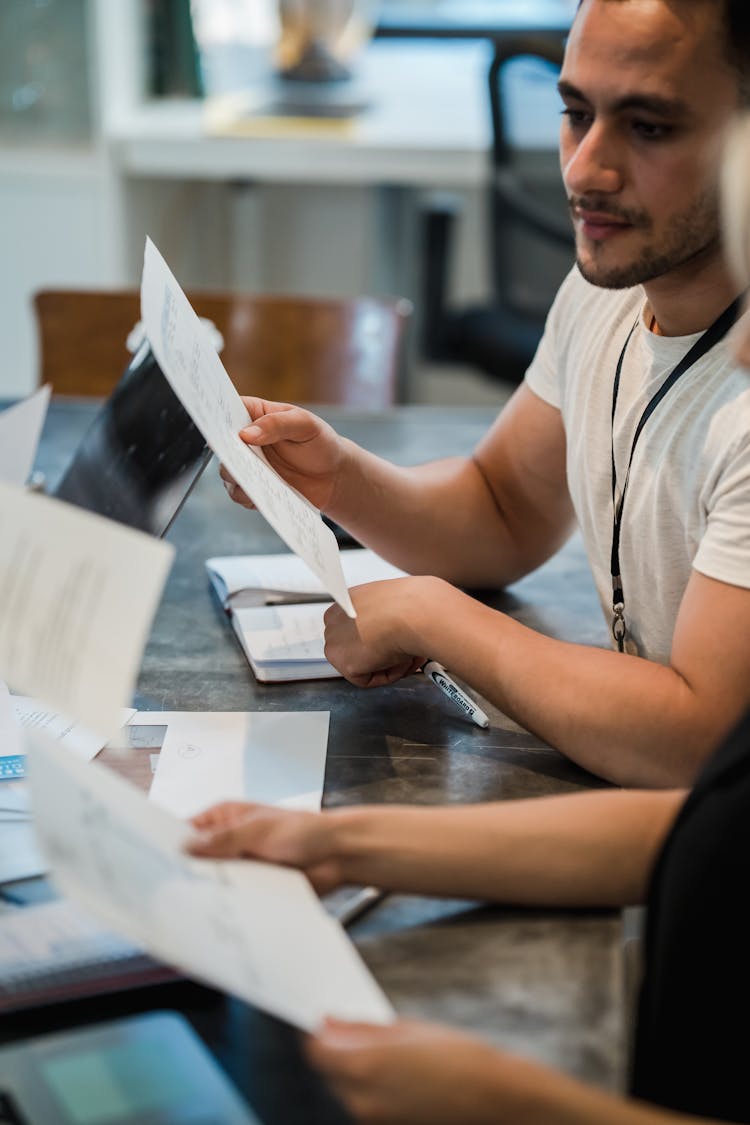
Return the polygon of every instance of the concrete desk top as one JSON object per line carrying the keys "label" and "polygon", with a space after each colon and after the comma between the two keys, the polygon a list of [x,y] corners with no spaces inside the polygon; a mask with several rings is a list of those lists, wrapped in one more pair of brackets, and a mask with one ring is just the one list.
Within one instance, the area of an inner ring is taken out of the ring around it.
{"label": "concrete desk top", "polygon": [[[472,726],[435,687],[418,675],[384,690],[362,691],[342,680],[270,685],[256,684],[224,615],[209,590],[203,562],[209,555],[277,551],[284,547],[257,513],[248,513],[228,501],[212,461],[168,534],[178,551],[145,655],[135,705],[148,710],[331,710],[325,801],[326,806],[364,802],[470,802],[572,791],[603,784],[483,702],[492,722],[487,732]],[[622,1079],[623,1023],[620,915],[613,911],[529,911],[392,895],[350,930],[363,956],[400,1013],[453,1023],[608,1088],[619,1088]],[[335,1122],[341,1117],[302,1065],[288,1028],[242,1004],[226,1000],[221,1018],[208,1009],[194,1020],[266,1121]],[[487,595],[487,600],[543,631],[578,642],[607,645],[606,630],[579,540],[574,538],[553,561],[503,594]],[[447,453],[468,453],[493,419],[490,409],[405,407],[374,417],[326,407],[320,411],[343,433],[400,463],[414,463]],[[53,402],[38,463],[52,481],[59,473],[95,409],[91,403]],[[290,1097],[290,1067],[294,1067],[304,1098]],[[149,768],[144,760],[139,778],[145,785]]]}

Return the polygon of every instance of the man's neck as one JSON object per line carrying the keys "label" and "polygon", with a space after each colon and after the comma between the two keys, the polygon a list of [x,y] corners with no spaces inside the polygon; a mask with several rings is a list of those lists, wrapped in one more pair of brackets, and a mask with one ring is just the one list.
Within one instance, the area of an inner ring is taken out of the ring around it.
{"label": "man's neck", "polygon": [[739,293],[739,288],[732,278],[721,258],[717,256],[697,271],[693,268],[689,277],[686,269],[677,270],[647,283],[643,286],[648,302],[645,312],[646,322],[656,334],[666,336],[682,336],[706,330]]}

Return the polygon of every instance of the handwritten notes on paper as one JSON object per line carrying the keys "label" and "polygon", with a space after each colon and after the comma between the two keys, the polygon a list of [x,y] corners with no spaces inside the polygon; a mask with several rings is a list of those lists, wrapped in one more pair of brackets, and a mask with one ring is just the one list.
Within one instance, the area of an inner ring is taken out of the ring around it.
{"label": "handwritten notes on paper", "polygon": [[106,738],[121,726],[122,708],[134,686],[143,648],[174,551],[170,545],[55,500],[0,484],[0,588],[3,592],[3,611],[0,615],[0,673],[13,690],[44,701],[45,705],[69,715]]}
{"label": "handwritten notes on paper", "polygon": [[28,759],[34,808],[40,842],[49,859],[54,879],[64,892],[105,923],[169,963],[190,974],[226,990],[308,1031],[314,1029],[325,1015],[384,1023],[392,1018],[392,1008],[337,922],[327,915],[303,874],[292,869],[248,861],[212,861],[191,859],[181,850],[189,829],[106,768],[57,753],[40,732],[31,732]]}
{"label": "handwritten notes on paper", "polygon": [[154,355],[176,393],[216,455],[254,502],[259,511],[292,550],[303,559],[331,595],[351,617],[356,616],[342,571],[337,542],[332,532],[323,522],[317,509],[281,478],[269,464],[261,450],[246,446],[239,437],[239,431],[248,423],[248,414],[203,326],[153,243],[147,238],[141,292],[141,315]]}

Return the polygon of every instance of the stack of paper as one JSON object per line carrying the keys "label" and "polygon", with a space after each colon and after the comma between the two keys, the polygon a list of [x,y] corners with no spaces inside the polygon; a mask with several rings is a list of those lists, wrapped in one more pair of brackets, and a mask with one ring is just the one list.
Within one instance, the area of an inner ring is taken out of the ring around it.
{"label": "stack of paper", "polygon": [[[325,658],[323,616],[331,602],[322,583],[298,557],[290,553],[268,555],[213,557],[205,562],[211,584],[230,620],[255,677],[262,683],[338,677],[339,673]],[[369,549],[360,548],[341,552],[341,563],[347,587],[367,582],[404,577],[404,572],[388,563]]]}

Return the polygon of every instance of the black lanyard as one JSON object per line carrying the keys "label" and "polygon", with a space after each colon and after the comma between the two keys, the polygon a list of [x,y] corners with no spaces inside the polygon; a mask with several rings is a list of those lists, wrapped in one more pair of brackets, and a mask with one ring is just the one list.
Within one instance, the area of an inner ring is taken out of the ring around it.
{"label": "black lanyard", "polygon": [[611,563],[611,571],[613,591],[613,611],[612,632],[619,651],[623,652],[627,630],[624,615],[624,593],[620,570],[619,548],[624,504],[636,444],[647,421],[680,377],[685,373],[726,335],[737,318],[743,300],[739,296],[697,340],[673,370],[645,407],[634,434],[623,487],[618,504],[616,497],[617,483],[614,450],[614,420],[622,368],[627,348],[640,316],[632,326],[623,346],[617,365],[613,387],[611,430],[612,446],[612,477],[613,523]]}

